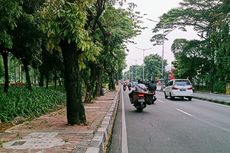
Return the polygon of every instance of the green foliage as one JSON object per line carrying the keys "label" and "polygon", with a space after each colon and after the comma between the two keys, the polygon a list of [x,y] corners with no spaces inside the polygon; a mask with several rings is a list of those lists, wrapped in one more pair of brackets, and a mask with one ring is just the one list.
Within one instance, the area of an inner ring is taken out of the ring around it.
{"label": "green foliage", "polygon": [[18,25],[12,33],[13,33],[13,50],[11,51],[14,56],[19,59],[26,59],[27,63],[30,64],[31,64],[32,61],[36,60],[39,55],[41,51],[41,33],[38,29],[38,27],[36,19],[33,15],[24,13],[23,15],[17,23]]}
{"label": "green foliage", "polygon": [[[1,80],[1,77],[5,76],[4,75],[3,62],[2,58],[0,58],[0,79]],[[1,82],[1,81],[0,81],[0,82]]]}
{"label": "green foliage", "polygon": [[222,81],[215,80],[214,83],[214,91],[218,93],[226,93],[226,83]]}
{"label": "green foliage", "polygon": [[14,29],[17,25],[16,20],[21,16],[22,12],[22,8],[20,5],[20,1],[16,0],[9,0],[11,1],[5,0],[0,0],[0,26],[1,24],[0,33],[0,46],[4,48],[8,48],[8,49],[12,48],[12,37],[10,34],[10,30]]}
{"label": "green foliage", "polygon": [[139,33],[141,27],[139,25],[138,19],[137,19],[133,9],[130,8],[128,11],[124,9],[112,7],[113,6],[108,6],[101,19],[103,21],[101,21],[104,26],[107,33],[108,34],[103,36],[102,40],[104,40],[104,52],[102,52],[99,61],[102,61],[104,64],[105,70],[108,74],[110,76],[115,73],[121,73],[122,69],[126,68],[125,67],[125,47],[124,42],[128,42],[129,39],[135,36]]}
{"label": "green foliage", "polygon": [[[161,73],[162,69],[161,71],[162,65],[162,59],[159,55],[155,54],[155,55],[153,54],[151,55],[150,55],[146,57],[145,57],[144,61],[145,67],[145,79],[149,80],[153,79],[151,80],[155,80],[156,77],[161,78],[161,75],[162,71]],[[164,63],[164,66],[166,66],[166,60]]]}
{"label": "green foliage", "polygon": [[[89,32],[85,28],[87,16],[87,11],[86,13],[87,8],[91,6],[91,1],[77,1],[73,2],[62,0],[56,0],[52,1],[46,2],[44,6],[40,12],[39,10],[39,15],[41,19],[42,23],[40,27],[47,35],[48,39],[47,47],[49,51],[53,49],[60,50],[59,44],[62,40],[66,40],[70,43],[75,43],[78,51],[83,51],[84,53],[79,60],[82,61],[85,59],[90,60],[95,60],[95,57],[99,54],[100,48],[94,44],[89,35]],[[83,63],[81,61],[81,66]]]}
{"label": "green foliage", "polygon": [[41,88],[37,88],[32,92],[30,92],[21,87],[11,87],[8,93],[6,94],[2,92],[1,91],[0,98],[0,120],[4,122],[10,121],[16,117],[18,116],[29,117],[39,116],[40,115],[46,113],[59,105],[63,104],[65,100],[65,96],[64,92],[63,92]]}
{"label": "green foliage", "polygon": [[183,39],[176,39],[173,44],[171,48],[176,58],[176,61],[173,63],[176,69],[175,74],[176,78],[194,78],[202,74],[205,74],[210,67],[210,62],[206,62],[208,61],[208,58],[206,54],[206,50],[204,50],[204,46],[205,42],[196,40],[192,40],[190,41]]}
{"label": "green foliage", "polygon": [[[161,16],[160,21],[157,25],[153,30],[156,34],[152,37],[152,41],[156,42],[162,39],[162,38],[158,36],[162,29],[166,32],[174,31],[172,30],[176,29],[180,29],[186,32],[186,27],[192,26],[197,33],[201,39],[199,40],[191,40],[179,39],[175,40],[173,45],[172,50],[176,58],[174,64],[176,68],[176,77],[187,77],[192,78],[198,82],[204,77],[208,77],[206,80],[206,84],[210,84],[210,91],[219,90],[223,87],[216,87],[215,80],[220,80],[226,83],[230,79],[229,66],[230,61],[229,42],[230,44],[229,25],[230,22],[229,17],[229,2],[225,0],[221,1],[211,0],[184,0],[180,5],[180,7],[172,9],[166,13]],[[165,34],[161,37],[165,38]]]}
{"label": "green foliage", "polygon": [[102,21],[107,28],[105,29],[111,34],[112,38],[117,38],[117,41],[121,40],[120,43],[122,43],[122,40],[126,40],[133,37],[137,35],[140,29],[139,28],[141,27],[139,27],[135,18],[133,18],[131,17],[135,15],[133,13],[131,10],[130,12],[126,10],[112,7],[113,6],[109,6],[106,10],[103,16],[103,21]]}

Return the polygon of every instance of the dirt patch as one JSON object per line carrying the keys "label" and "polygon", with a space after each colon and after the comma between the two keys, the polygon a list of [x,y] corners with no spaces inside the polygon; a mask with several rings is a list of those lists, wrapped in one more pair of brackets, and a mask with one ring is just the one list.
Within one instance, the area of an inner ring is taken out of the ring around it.
{"label": "dirt patch", "polygon": [[0,133],[13,126],[15,126],[11,123],[0,123]]}

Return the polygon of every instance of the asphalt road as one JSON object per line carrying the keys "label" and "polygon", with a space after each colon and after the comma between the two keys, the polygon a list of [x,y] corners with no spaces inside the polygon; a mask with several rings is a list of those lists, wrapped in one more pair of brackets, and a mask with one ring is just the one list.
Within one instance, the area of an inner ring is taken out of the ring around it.
{"label": "asphalt road", "polygon": [[[156,104],[148,106],[141,112],[137,112],[134,107],[130,104],[128,96],[128,90],[124,94],[124,103],[125,121],[122,122],[122,103],[120,103],[118,113],[116,119],[109,153],[120,153],[124,152],[134,153],[230,153],[230,106],[221,105],[201,100],[194,99],[191,101],[177,99],[175,100],[164,99],[163,93],[157,91],[157,99]],[[125,123],[127,135],[126,137],[126,133],[122,135]],[[125,138],[127,141],[127,146],[124,142]],[[124,151],[124,147],[128,148]]]}

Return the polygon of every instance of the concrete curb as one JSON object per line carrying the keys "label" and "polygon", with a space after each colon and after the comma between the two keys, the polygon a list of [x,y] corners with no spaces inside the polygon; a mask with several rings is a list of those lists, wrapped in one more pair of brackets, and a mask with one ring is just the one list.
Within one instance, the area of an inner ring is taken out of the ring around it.
{"label": "concrete curb", "polygon": [[194,97],[193,95],[193,98],[203,100],[209,101],[215,103],[226,105],[229,105],[230,107],[230,103],[228,102],[221,101],[214,99],[210,99],[202,97]]}
{"label": "concrete curb", "polygon": [[119,96],[120,92],[120,88],[118,88],[118,92],[117,92],[114,100],[109,110],[106,114],[100,126],[95,132],[95,134],[88,147],[85,152],[86,153],[102,153],[106,152],[107,146],[110,139],[112,135],[112,130],[116,115],[116,114],[118,107],[118,103],[120,98]]}

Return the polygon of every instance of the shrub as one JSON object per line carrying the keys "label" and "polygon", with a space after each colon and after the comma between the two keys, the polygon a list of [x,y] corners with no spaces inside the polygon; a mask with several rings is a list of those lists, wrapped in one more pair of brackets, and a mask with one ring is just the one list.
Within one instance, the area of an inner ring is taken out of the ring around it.
{"label": "shrub", "polygon": [[39,116],[53,109],[59,105],[64,103],[65,99],[65,93],[60,91],[61,90],[55,90],[43,88],[34,88],[33,92],[28,91],[25,87],[11,87],[8,93],[7,94],[2,92],[1,90],[0,95],[0,120],[3,122],[11,121],[12,120],[16,117],[20,116],[28,118],[29,117]]}
{"label": "shrub", "polygon": [[226,83],[221,81],[216,81],[214,84],[214,91],[218,93],[226,93]]}

